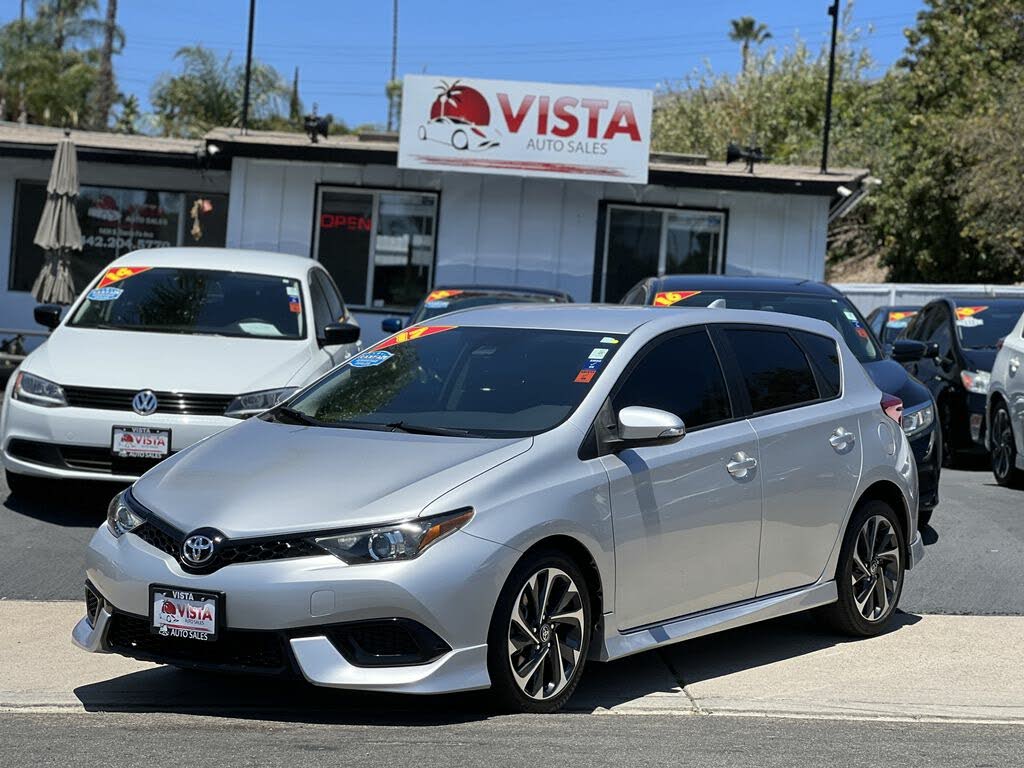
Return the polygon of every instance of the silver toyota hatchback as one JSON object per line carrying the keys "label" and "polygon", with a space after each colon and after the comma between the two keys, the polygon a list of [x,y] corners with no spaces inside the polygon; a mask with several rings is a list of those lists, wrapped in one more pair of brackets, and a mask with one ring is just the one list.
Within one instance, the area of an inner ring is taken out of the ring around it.
{"label": "silver toyota hatchback", "polygon": [[587,665],[784,614],[814,609],[843,632],[866,637],[884,630],[900,598],[905,574],[921,557],[914,461],[899,423],[900,402],[880,392],[831,326],[815,320],[769,313],[708,308],[667,314],[654,308],[520,305],[468,310],[387,338],[269,411],[188,448],[160,464],[117,497],[91,543],[87,560],[86,614],[72,634],[79,647],[181,666],[301,677],[320,686],[427,694],[491,687],[505,707],[530,712],[554,712],[570,697]]}

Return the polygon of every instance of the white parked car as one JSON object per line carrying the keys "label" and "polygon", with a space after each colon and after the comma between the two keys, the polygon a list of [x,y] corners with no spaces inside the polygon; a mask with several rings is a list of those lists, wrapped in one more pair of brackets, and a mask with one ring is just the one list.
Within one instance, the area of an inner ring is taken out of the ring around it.
{"label": "white parked car", "polygon": [[0,416],[0,453],[11,492],[29,492],[39,478],[134,480],[161,459],[269,407],[359,351],[359,326],[345,308],[339,289],[319,263],[303,257],[244,250],[192,248],[167,248],[132,252],[112,262],[76,300],[62,321],[59,306],[37,306],[36,321],[54,329],[48,340],[28,356],[8,383]]}
{"label": "white parked car", "polygon": [[993,473],[999,485],[1024,489],[1024,367],[1024,313],[1013,328],[1004,338],[992,368],[987,397],[985,438],[990,454]]}

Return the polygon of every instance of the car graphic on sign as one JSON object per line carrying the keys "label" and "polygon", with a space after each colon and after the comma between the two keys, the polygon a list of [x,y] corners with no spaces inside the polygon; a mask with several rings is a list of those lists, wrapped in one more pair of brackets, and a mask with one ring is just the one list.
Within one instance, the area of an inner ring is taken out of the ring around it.
{"label": "car graphic on sign", "polygon": [[440,92],[431,104],[429,120],[418,128],[418,137],[422,140],[428,140],[449,145],[458,150],[480,151],[499,146],[501,133],[490,128],[490,108],[486,99],[479,91],[456,80],[450,83],[443,81],[435,88]]}

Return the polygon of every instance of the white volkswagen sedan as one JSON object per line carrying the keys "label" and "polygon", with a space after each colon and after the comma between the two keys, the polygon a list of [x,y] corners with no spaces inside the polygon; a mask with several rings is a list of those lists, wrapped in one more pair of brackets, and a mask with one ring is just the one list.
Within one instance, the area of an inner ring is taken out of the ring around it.
{"label": "white volkswagen sedan", "polygon": [[328,272],[309,258],[248,250],[168,248],[132,252],[111,263],[73,304],[62,322],[58,306],[37,306],[36,321],[53,328],[52,336],[29,356],[8,383],[0,416],[0,454],[13,493],[30,492],[41,478],[134,480],[161,459],[269,407],[359,351],[359,329]]}

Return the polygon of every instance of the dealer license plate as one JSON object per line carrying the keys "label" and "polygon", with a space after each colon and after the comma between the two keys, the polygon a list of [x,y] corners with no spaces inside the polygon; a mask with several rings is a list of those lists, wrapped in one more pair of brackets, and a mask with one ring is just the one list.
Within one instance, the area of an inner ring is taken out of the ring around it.
{"label": "dealer license plate", "polygon": [[150,631],[161,636],[207,641],[216,640],[223,596],[216,593],[201,592],[189,589],[152,585],[150,589]]}
{"label": "dealer license plate", "polygon": [[125,426],[113,426],[111,452],[116,456],[123,458],[163,459],[170,454],[171,434],[170,429],[159,429],[147,427]]}

